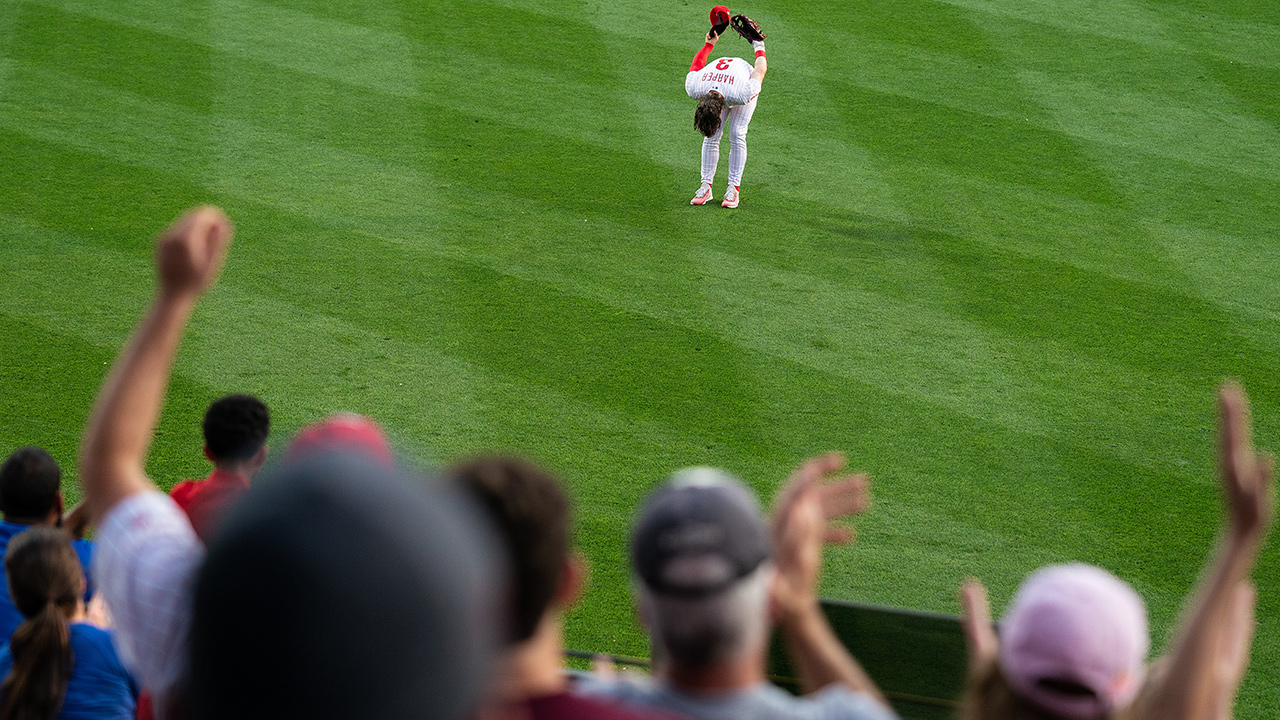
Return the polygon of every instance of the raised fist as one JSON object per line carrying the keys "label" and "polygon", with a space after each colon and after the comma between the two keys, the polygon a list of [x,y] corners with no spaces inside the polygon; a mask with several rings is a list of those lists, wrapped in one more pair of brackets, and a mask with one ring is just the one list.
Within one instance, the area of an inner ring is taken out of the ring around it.
{"label": "raised fist", "polygon": [[210,287],[222,268],[233,233],[232,223],[219,207],[203,206],[188,211],[181,216],[158,237],[156,249],[156,261],[161,293],[173,297],[196,297]]}

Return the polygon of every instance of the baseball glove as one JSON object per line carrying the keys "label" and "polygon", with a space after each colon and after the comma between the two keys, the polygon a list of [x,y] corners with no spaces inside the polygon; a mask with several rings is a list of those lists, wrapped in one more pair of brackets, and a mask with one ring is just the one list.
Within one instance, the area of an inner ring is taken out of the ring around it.
{"label": "baseball glove", "polygon": [[766,37],[761,31],[758,24],[743,14],[737,14],[732,17],[731,24],[734,30],[745,39],[751,42],[763,41]]}

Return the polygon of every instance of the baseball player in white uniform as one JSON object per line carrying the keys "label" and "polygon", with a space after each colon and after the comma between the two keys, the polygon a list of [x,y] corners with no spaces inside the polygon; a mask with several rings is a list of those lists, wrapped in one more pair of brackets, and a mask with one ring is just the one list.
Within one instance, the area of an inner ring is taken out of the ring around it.
{"label": "baseball player in white uniform", "polygon": [[704,46],[695,57],[686,78],[685,85],[689,97],[698,101],[695,117],[695,126],[704,136],[701,154],[701,185],[690,204],[701,205],[713,200],[712,185],[719,159],[719,146],[725,123],[729,124],[730,144],[728,184],[722,204],[724,208],[737,208],[739,201],[739,188],[747,155],[746,136],[767,69],[764,44],[762,40],[751,41],[756,55],[754,65],[738,57],[722,57],[708,63],[707,58],[720,36],[713,31],[707,34]]}

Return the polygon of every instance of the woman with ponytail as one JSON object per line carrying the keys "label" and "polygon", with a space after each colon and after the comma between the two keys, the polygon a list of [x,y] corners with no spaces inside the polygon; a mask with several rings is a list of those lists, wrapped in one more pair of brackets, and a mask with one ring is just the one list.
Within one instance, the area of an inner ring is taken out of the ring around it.
{"label": "woman with ponytail", "polygon": [[24,619],[0,653],[0,720],[49,720],[126,719],[134,717],[138,689],[117,656],[108,632],[85,622],[84,575],[69,537],[59,529],[37,527],[15,536],[3,557],[9,592]]}

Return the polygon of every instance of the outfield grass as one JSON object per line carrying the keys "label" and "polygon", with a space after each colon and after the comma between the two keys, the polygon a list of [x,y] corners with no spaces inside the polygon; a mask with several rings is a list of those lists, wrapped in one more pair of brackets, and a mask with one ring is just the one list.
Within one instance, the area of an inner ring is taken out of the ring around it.
{"label": "outfield grass", "polygon": [[[0,5],[0,452],[28,442],[48,446],[68,469],[95,389],[150,294],[149,237],[188,204],[216,202],[240,224],[224,279],[195,315],[149,467],[162,486],[204,472],[197,426],[204,404],[228,390],[259,393],[273,408],[277,449],[297,427],[335,409],[367,412],[385,423],[403,450],[428,460],[493,446],[529,452],[565,474],[578,504],[580,543],[594,566],[591,592],[569,623],[571,646],[625,654],[646,652],[629,607],[624,535],[636,502],[670,470],[689,463],[726,466],[766,493],[806,454],[838,447],[875,476],[876,503],[854,547],[831,552],[822,590],[830,596],[952,613],[960,579],[980,575],[1001,609],[1023,575],[1041,564],[1075,558],[1106,565],[1140,589],[1162,637],[1209,548],[1220,514],[1214,477],[1214,386],[1225,374],[1242,378],[1254,399],[1260,445],[1280,448],[1280,243],[1280,5],[1254,0],[979,0],[813,3],[766,0],[745,8],[769,33],[769,72],[754,120],[740,210],[686,205],[697,185],[698,144],[682,77],[705,29],[707,6],[633,0],[513,1],[11,0]],[[1268,549],[1258,570],[1260,626],[1239,717],[1274,717],[1280,702],[1280,555]],[[749,56],[746,44],[727,36],[718,50]]]}

